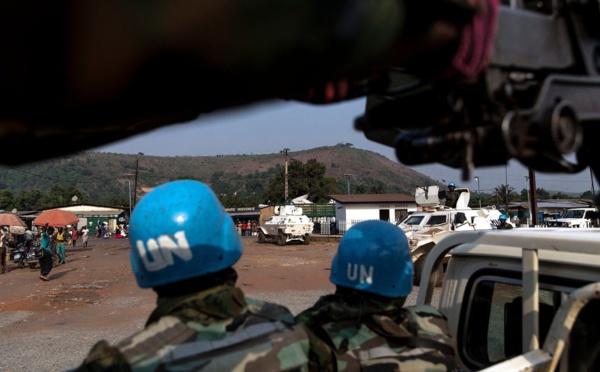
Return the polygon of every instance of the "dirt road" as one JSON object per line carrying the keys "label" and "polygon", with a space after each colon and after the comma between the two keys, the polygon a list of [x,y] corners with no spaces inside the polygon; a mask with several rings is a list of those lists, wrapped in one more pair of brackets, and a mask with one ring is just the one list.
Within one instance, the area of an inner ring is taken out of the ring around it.
{"label": "dirt road", "polygon": [[[112,343],[116,342],[143,328],[145,321],[155,305],[156,294],[150,289],[139,289],[130,268],[128,239],[98,239],[91,237],[88,248],[67,248],[67,264],[55,267],[49,276],[50,281],[42,282],[39,278],[39,269],[19,268],[10,263],[8,274],[0,274],[0,371],[14,372],[21,371],[64,371],[78,366],[89,350],[98,340],[105,339]],[[256,238],[244,237],[244,255],[235,266],[239,276],[238,285],[250,297],[285,305],[295,314],[310,306],[322,295],[333,292],[334,287],[329,281],[330,265],[337,248],[337,242],[313,242],[309,245],[289,245],[282,247],[272,244],[257,244]],[[407,298],[407,305],[415,304],[416,290]]]}
{"label": "dirt road", "polygon": [[[29,268],[20,269],[11,262],[8,273],[0,275],[0,351],[0,371],[62,371],[77,366],[94,343],[102,338],[115,342],[142,328],[155,303],[156,296],[152,290],[138,288],[130,268],[128,239],[90,239],[88,249],[67,247],[67,264],[55,267],[49,275],[50,281],[42,282],[39,278],[39,267],[33,270]],[[337,246],[336,242],[318,243],[280,247],[274,244],[257,244],[256,238],[244,237],[244,256],[235,266],[239,276],[238,284],[248,296],[287,305],[294,314],[311,305],[320,295],[331,292],[333,288],[329,281],[329,267]]]}

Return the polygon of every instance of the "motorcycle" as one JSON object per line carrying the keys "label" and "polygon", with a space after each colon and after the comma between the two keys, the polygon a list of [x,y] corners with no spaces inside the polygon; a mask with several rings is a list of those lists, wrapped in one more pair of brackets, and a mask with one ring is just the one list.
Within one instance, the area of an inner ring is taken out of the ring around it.
{"label": "motorcycle", "polygon": [[17,247],[11,248],[10,254],[11,260],[21,268],[24,268],[27,264],[33,270],[36,266],[38,260],[35,256],[33,248],[28,250],[25,243],[18,243]]}

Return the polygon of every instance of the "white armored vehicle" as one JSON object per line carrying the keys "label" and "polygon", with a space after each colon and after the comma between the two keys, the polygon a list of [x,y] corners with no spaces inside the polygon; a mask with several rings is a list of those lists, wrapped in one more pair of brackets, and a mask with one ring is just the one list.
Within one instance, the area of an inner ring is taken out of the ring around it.
{"label": "white armored vehicle", "polygon": [[470,192],[468,188],[455,188],[460,192],[455,209],[443,206],[444,199],[440,199],[439,186],[430,186],[428,187],[417,187],[415,194],[415,199],[417,204],[423,211],[414,212],[398,225],[407,235],[414,265],[414,281],[416,286],[420,281],[423,267],[428,254],[439,241],[450,234],[460,231],[491,230],[498,226],[501,212],[494,208],[476,209],[469,208]]}
{"label": "white armored vehicle", "polygon": [[548,227],[555,227],[578,228],[590,228],[595,225],[596,215],[599,212],[594,208],[573,208],[567,210],[564,215],[557,219],[552,220],[548,220],[546,223]]}
{"label": "white armored vehicle", "polygon": [[311,219],[304,215],[301,207],[291,205],[280,206],[275,208],[275,215],[268,219],[263,225],[259,226],[258,237],[258,242],[263,243],[269,240],[275,240],[278,245],[283,246],[288,242],[293,241],[299,241],[306,245],[310,244],[310,235],[313,230],[314,224]]}

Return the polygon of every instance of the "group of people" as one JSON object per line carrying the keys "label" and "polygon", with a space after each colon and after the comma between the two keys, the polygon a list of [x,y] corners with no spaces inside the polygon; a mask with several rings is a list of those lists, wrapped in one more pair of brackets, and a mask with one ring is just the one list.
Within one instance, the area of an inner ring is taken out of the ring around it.
{"label": "group of people", "polygon": [[237,227],[237,231],[240,236],[251,236],[258,231],[258,224],[256,220],[237,220],[236,227]]}
{"label": "group of people", "polygon": [[143,288],[152,288],[158,296],[156,309],[151,313],[144,329],[114,345],[104,340],[94,344],[78,371],[119,370],[258,370],[271,371],[290,370],[307,371],[360,370],[365,369],[450,371],[457,370],[455,340],[449,330],[445,317],[434,308],[427,306],[404,307],[404,303],[412,288],[413,267],[406,236],[400,229],[386,221],[364,221],[353,226],[343,237],[331,264],[330,280],[336,287],[335,293],[322,297],[312,306],[294,317],[285,306],[247,298],[236,284],[237,275],[233,266],[243,254],[242,243],[235,224],[210,188],[198,181],[178,180],[158,186],[141,199],[132,214],[130,223],[131,263],[138,285]]}
{"label": "group of people", "polygon": [[89,230],[85,225],[78,231],[77,227],[70,226],[64,227],[60,226],[55,228],[47,224],[41,228],[40,237],[40,250],[38,255],[38,259],[40,264],[40,280],[45,281],[49,281],[49,275],[54,265],[54,258],[56,258],[56,265],[67,264],[65,246],[71,245],[75,247],[79,235],[82,235],[83,247],[87,247]]}

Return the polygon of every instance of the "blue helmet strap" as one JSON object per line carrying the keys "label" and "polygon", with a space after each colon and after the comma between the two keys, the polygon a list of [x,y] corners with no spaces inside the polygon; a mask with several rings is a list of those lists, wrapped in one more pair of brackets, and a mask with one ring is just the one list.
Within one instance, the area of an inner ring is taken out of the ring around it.
{"label": "blue helmet strap", "polygon": [[178,297],[201,291],[220,285],[226,284],[235,285],[237,278],[237,272],[232,268],[227,268],[217,272],[182,280],[164,285],[153,287],[159,297]]}

